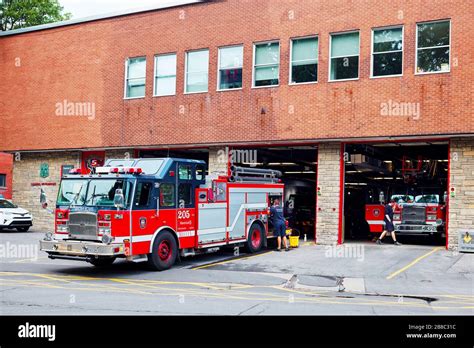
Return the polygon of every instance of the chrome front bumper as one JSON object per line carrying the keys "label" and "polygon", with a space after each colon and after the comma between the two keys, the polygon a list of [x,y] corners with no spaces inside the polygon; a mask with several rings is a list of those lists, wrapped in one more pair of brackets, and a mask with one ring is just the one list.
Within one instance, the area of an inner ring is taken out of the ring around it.
{"label": "chrome front bumper", "polygon": [[437,225],[431,224],[422,225],[412,224],[395,224],[395,232],[410,234],[434,233],[441,232]]}
{"label": "chrome front bumper", "polygon": [[111,244],[104,244],[95,242],[83,241],[57,240],[40,240],[40,250],[52,254],[60,255],[83,256],[83,257],[90,256],[120,256],[125,255],[125,248],[123,243]]}

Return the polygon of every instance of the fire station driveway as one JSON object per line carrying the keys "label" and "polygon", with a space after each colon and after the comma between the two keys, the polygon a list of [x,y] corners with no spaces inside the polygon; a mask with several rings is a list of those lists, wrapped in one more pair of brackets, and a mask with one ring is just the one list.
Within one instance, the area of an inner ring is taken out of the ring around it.
{"label": "fire station driveway", "polygon": [[257,255],[245,255],[235,258],[232,252],[223,252],[186,259],[167,272],[149,272],[141,265],[120,261],[106,269],[98,269],[84,263],[61,260],[49,260],[40,252],[25,258],[14,254],[15,247],[37,245],[42,233],[2,233],[0,235],[0,244],[3,250],[0,272],[0,313],[33,315],[44,314],[144,314],[207,314],[252,315],[293,314],[297,315],[366,314],[417,314],[451,314],[472,315],[474,307],[473,276],[474,255],[449,252],[440,247],[382,245],[348,243],[340,247],[327,247],[308,243],[289,252],[267,251]]}

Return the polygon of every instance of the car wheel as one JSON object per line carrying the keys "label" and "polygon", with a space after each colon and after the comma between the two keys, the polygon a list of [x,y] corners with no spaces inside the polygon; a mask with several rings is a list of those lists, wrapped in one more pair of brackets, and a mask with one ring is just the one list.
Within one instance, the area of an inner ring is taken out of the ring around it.
{"label": "car wheel", "polygon": [[148,255],[148,263],[149,267],[153,270],[160,271],[166,270],[172,267],[176,260],[178,252],[178,248],[176,240],[170,231],[162,231],[156,238],[153,244],[152,253]]}
{"label": "car wheel", "polygon": [[18,232],[27,232],[29,229],[29,227],[18,227],[16,228]]}

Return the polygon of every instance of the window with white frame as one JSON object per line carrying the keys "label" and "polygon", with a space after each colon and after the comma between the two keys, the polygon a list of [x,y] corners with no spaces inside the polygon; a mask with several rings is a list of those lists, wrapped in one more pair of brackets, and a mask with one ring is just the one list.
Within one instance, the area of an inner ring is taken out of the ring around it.
{"label": "window with white frame", "polygon": [[185,86],[185,93],[189,93],[208,92],[208,79],[209,57],[209,49],[204,50],[192,51],[186,53],[186,63]]}
{"label": "window with white frame", "polygon": [[254,70],[253,87],[274,86],[279,84],[280,49],[279,42],[267,42],[267,43],[254,44]]}
{"label": "window with white frame", "polygon": [[416,73],[448,72],[450,69],[450,23],[449,19],[444,21],[440,21],[425,23],[421,23],[417,24],[417,39],[416,62]]}
{"label": "window with white frame", "polygon": [[403,27],[395,27],[393,28],[389,28],[373,29],[373,36],[372,61],[372,77],[401,75],[403,67]]}
{"label": "window with white frame", "polygon": [[219,62],[218,85],[218,90],[226,90],[231,89],[242,88],[243,55],[243,46],[232,46],[219,48]]}
{"label": "window with white frame", "polygon": [[357,79],[359,76],[359,32],[351,32],[349,33],[342,33],[332,34],[330,37],[331,41],[330,48],[331,52],[330,63],[330,81],[338,80]]}
{"label": "window with white frame", "polygon": [[307,38],[303,38],[293,39],[291,42],[291,58],[290,81],[291,84],[315,82],[317,81],[318,60],[318,37],[309,37]]}
{"label": "window with white frame", "polygon": [[126,65],[126,85],[125,98],[137,98],[146,96],[145,95],[146,65],[146,57],[139,57],[135,58],[128,58]]}
{"label": "window with white frame", "polygon": [[155,75],[154,96],[160,96],[175,95],[176,91],[176,54],[164,54],[155,56]]}

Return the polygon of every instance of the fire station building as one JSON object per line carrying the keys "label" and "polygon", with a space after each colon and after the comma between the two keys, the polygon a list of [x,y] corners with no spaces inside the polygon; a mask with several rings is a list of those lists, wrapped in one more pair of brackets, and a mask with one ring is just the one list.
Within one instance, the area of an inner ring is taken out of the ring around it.
{"label": "fire station building", "polygon": [[370,240],[372,219],[366,216],[367,206],[395,197],[398,201],[434,203],[440,210],[431,217],[441,229],[448,248],[457,249],[459,232],[474,229],[474,125],[473,104],[474,46],[474,3],[462,0],[403,1],[225,0],[217,1],[181,1],[164,6],[69,21],[0,33],[0,151],[13,155],[12,201],[33,212],[36,229],[53,229],[54,219],[39,205],[39,192],[42,187],[54,202],[62,173],[78,166],[86,173],[91,164],[101,163],[108,158],[141,157],[181,157],[207,160],[210,174],[226,174],[229,160],[240,165],[281,170],[285,187],[285,207],[301,233],[321,244],[343,243],[350,240]]}

